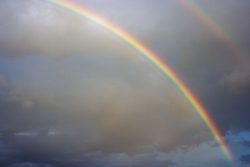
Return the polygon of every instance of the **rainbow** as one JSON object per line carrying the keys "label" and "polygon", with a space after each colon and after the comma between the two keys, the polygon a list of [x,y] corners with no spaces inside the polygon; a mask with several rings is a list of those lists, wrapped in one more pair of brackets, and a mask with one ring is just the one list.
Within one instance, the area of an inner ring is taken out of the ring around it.
{"label": "rainbow", "polygon": [[232,50],[234,58],[236,58],[236,62],[240,64],[240,66],[249,66],[249,58],[244,54],[243,49],[241,49],[239,45],[236,43],[234,41],[223,29],[217,22],[208,15],[204,8],[203,8],[194,1],[196,0],[179,0],[179,2],[195,16],[199,19],[202,24],[209,29],[212,33],[216,35],[217,38],[221,40],[224,44]]}
{"label": "rainbow", "polygon": [[168,65],[139,41],[135,38],[118,27],[108,22],[108,21],[92,12],[87,9],[70,2],[66,0],[47,0],[50,2],[79,15],[83,16],[88,19],[98,24],[118,37],[124,41],[133,48],[140,52],[142,57],[146,59],[149,63],[153,65],[165,76],[171,81],[187,101],[201,118],[204,122],[212,135],[217,142],[224,153],[228,160],[232,160],[233,158],[229,148],[224,140],[222,135],[216,125],[211,118],[206,110],[195,96],[191,92],[187,87],[171,69],[169,65]]}

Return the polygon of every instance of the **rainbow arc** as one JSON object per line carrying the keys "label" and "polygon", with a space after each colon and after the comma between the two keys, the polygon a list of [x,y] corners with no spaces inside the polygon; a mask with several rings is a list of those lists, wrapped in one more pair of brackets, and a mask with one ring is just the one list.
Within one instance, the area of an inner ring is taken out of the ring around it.
{"label": "rainbow arc", "polygon": [[105,19],[99,16],[93,12],[83,7],[73,3],[66,0],[48,0],[48,1],[57,5],[74,13],[84,17],[94,22],[114,34],[140,53],[139,55],[143,57],[148,62],[154,66],[166,77],[170,80],[179,91],[182,95],[204,122],[214,138],[220,146],[223,152],[230,161],[233,158],[229,148],[226,143],[221,133],[216,125],[211,118],[206,110],[200,102],[195,96],[182,81],[174,71],[170,67],[167,63],[163,61],[155,54],[138,40],[123,30],[119,27],[112,24]]}

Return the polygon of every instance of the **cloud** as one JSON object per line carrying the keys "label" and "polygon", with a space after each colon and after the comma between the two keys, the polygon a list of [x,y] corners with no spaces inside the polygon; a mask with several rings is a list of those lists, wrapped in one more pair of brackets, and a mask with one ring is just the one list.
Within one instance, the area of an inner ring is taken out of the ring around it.
{"label": "cloud", "polygon": [[30,100],[27,100],[23,102],[22,107],[28,109],[30,109],[34,107],[34,103]]}
{"label": "cloud", "polygon": [[21,163],[16,163],[9,166],[7,167],[54,167],[52,165],[46,164],[37,164],[29,162],[23,162]]}
{"label": "cloud", "polygon": [[180,147],[173,151],[165,153],[159,154],[158,157],[159,158],[171,160],[179,167],[184,167],[189,166],[187,167],[197,166],[210,167],[208,166],[219,167],[226,167],[230,166],[230,163],[223,154],[220,149],[219,146],[213,146],[212,142],[204,142],[204,143],[190,147],[186,148],[182,148]]}
{"label": "cloud", "polygon": [[[58,138],[70,137],[61,135],[63,136],[50,136],[50,141],[43,137],[46,141],[35,142],[30,139],[25,145],[24,139],[21,144],[24,144],[22,148],[18,147],[14,147],[18,151],[13,151],[7,156],[12,159],[12,165],[24,165],[22,164],[32,165],[40,167],[48,166],[59,167],[69,166],[74,167],[122,167],[126,166],[141,167],[145,166],[154,167],[161,167],[165,166],[170,167],[197,167],[201,166],[208,167],[212,166],[215,167],[230,167],[232,162],[227,160],[220,147],[212,141],[204,142],[200,144],[187,147],[180,146],[175,148],[174,150],[163,152],[159,151],[155,148],[149,148],[155,151],[146,151],[147,149],[145,145],[144,151],[138,152],[134,154],[129,154],[124,152],[114,153],[109,153],[101,151],[80,151],[80,150],[72,152],[72,146],[67,146]],[[225,137],[229,140],[230,147],[234,152],[234,164],[238,167],[245,167],[248,163],[248,155],[249,149],[242,149],[243,144],[237,141],[242,141],[249,137],[249,133],[242,134],[230,134]],[[8,147],[8,143],[4,143],[4,148],[0,147],[2,151]],[[50,148],[43,149],[46,145]],[[40,150],[36,149],[40,146]]]}
{"label": "cloud", "polygon": [[[88,166],[124,166],[132,163],[137,167],[146,166],[178,166],[183,167],[208,164],[221,167],[228,166],[222,159],[217,147],[210,143],[204,142],[212,139],[210,134],[200,119],[181,96],[177,94],[170,83],[160,79],[158,74],[142,67],[135,61],[126,62],[114,60],[105,55],[131,55],[130,49],[104,30],[91,22],[43,1],[30,0],[21,2],[17,0],[9,1],[5,0],[0,2],[0,19],[4,20],[0,27],[0,42],[1,70],[6,72],[0,78],[0,138],[7,147],[1,153],[4,158],[4,165],[14,162],[15,166],[36,166],[50,164],[61,166],[65,165],[77,167]],[[248,70],[238,70],[225,75],[225,71],[231,70],[231,59],[225,62],[224,58],[228,58],[228,51],[214,37],[203,30],[193,25],[199,25],[198,21],[190,20],[190,16],[184,12],[177,10],[176,6],[159,4],[150,2],[145,13],[141,5],[142,1],[138,1],[125,5],[119,1],[112,1],[118,5],[114,11],[105,1],[105,6],[95,6],[101,9],[100,13],[105,13],[110,16],[115,16],[114,22],[126,22],[121,24],[143,39],[153,48],[163,55],[162,59],[168,58],[169,62],[192,88],[200,94],[204,103],[213,114],[225,134],[231,126],[249,127],[248,104],[247,98],[241,99],[236,99],[226,94],[213,85],[223,74],[220,84],[229,91],[239,94],[249,89],[249,75]],[[120,16],[118,11],[132,7],[127,16]],[[50,58],[68,57],[60,61],[55,61]],[[156,156],[156,152],[163,152],[164,156]],[[80,59],[77,55],[84,55],[85,59]],[[13,55],[16,59],[4,59]],[[210,98],[218,102],[210,104]],[[158,20],[151,22],[151,18]],[[147,20],[145,24],[140,20]],[[99,55],[98,59],[92,55]]]}
{"label": "cloud", "polygon": [[[34,55],[33,63],[29,67],[20,72],[18,76],[26,78],[25,80],[17,80],[16,77],[10,77],[6,90],[1,89],[0,98],[1,98],[0,127],[1,140],[14,151],[12,154],[2,153],[11,159],[6,162],[17,162],[49,163],[68,164],[72,163],[76,164],[80,163],[85,164],[89,163],[89,158],[83,157],[86,154],[99,151],[103,153],[102,158],[106,155],[123,153],[133,157],[137,154],[151,153],[157,150],[166,151],[174,150],[177,146],[182,145],[189,146],[212,138],[205,126],[187,103],[165,80],[159,79],[157,74],[150,70],[145,73],[145,69],[138,69],[137,65],[131,65],[129,69],[125,68],[127,62],[120,61],[117,65],[120,69],[110,74],[108,69],[103,68],[99,74],[96,70],[88,74],[87,78],[82,77],[84,72],[93,65],[87,60],[89,67],[79,65],[82,70],[77,73],[78,65],[70,66],[69,65],[75,57],[70,57],[59,62],[52,59],[46,58],[47,68],[50,72],[49,75],[45,70],[40,71],[36,61],[43,67],[44,60]],[[99,59],[93,62],[103,66],[103,61]],[[158,160],[155,164],[161,166],[165,163]],[[143,162],[137,162],[139,167]],[[154,163],[152,159],[149,163]],[[15,61],[20,62],[17,58]],[[93,57],[85,59],[93,59]],[[69,76],[65,80],[65,76]]]}
{"label": "cloud", "polygon": [[6,86],[6,84],[7,84],[5,79],[3,75],[0,74],[0,88],[2,88]]}
{"label": "cloud", "polygon": [[244,141],[242,142],[244,146],[250,147],[250,141]]}
{"label": "cloud", "polygon": [[71,55],[82,55],[106,53],[120,55],[126,55],[133,53],[126,45],[117,43],[117,39],[105,30],[101,29],[96,25],[90,21],[76,15],[49,3],[45,1],[41,1],[31,0],[23,2],[19,1],[8,1],[6,0],[0,3],[0,10],[1,20],[4,20],[1,25],[0,32],[1,37],[0,42],[1,43],[0,50],[0,55],[3,56],[37,55],[45,55],[55,57],[63,57]]}
{"label": "cloud", "polygon": [[246,154],[248,155],[242,155],[240,159],[242,162],[242,163],[246,164],[250,164],[250,154]]}
{"label": "cloud", "polygon": [[227,90],[231,92],[231,93],[238,94],[244,93],[244,92],[249,90],[250,86],[250,71],[248,68],[245,70],[238,70],[234,71],[229,74],[225,75],[221,80],[220,82],[222,86],[224,86]]}
{"label": "cloud", "polygon": [[[187,135],[190,133],[201,132],[205,128],[200,120],[191,111],[187,111],[182,108],[186,106],[185,101],[181,102],[177,94],[172,90],[168,90],[164,96],[158,96],[161,89],[154,87],[146,90],[146,87],[134,85],[120,79],[108,78],[96,78],[88,81],[93,87],[83,86],[81,88],[84,94],[80,92],[73,95],[76,97],[64,96],[63,101],[59,97],[59,92],[54,91],[54,97],[50,96],[48,90],[41,90],[31,87],[16,85],[8,90],[10,91],[6,98],[9,104],[3,104],[2,119],[2,123],[6,127],[13,127],[17,129],[23,129],[24,133],[32,127],[36,130],[49,128],[53,128],[63,131],[88,142],[83,147],[91,147],[87,149],[100,149],[108,152],[135,151],[144,145],[156,145],[160,149],[167,149],[174,148],[177,143],[182,144],[188,144],[209,138],[208,132],[203,133],[199,136]],[[64,95],[68,92],[75,92],[74,87],[64,88]],[[171,126],[178,122],[181,123],[179,127]],[[80,132],[75,134],[71,134],[73,129]],[[73,140],[69,139],[69,141],[65,141],[73,144]],[[167,98],[172,93],[175,97]],[[160,100],[165,97],[169,101]],[[185,140],[180,136],[186,136]],[[167,120],[171,118],[173,121]],[[187,128],[190,131],[186,132]]]}

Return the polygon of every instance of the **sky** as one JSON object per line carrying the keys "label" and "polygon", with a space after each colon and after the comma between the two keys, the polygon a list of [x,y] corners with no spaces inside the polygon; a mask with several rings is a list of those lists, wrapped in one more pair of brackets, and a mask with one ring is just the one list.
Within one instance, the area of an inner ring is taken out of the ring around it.
{"label": "sky", "polygon": [[155,68],[140,57],[140,53],[113,34],[94,22],[58,6],[46,0],[0,0],[0,166],[7,167],[212,167],[250,167],[250,103],[250,25],[249,14],[250,0],[208,0],[193,0],[205,16],[213,21],[227,37],[228,41],[217,33],[181,0],[104,0],[68,0],[88,9],[101,16],[113,24],[117,25],[140,41],[167,63],[202,103],[221,132],[233,155],[233,161],[228,160],[204,123],[194,110],[171,82]]}

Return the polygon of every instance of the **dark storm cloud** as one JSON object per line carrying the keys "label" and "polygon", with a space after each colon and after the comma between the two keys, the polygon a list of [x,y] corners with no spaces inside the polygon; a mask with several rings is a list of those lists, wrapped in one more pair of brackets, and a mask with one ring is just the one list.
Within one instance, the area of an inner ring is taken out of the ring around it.
{"label": "dark storm cloud", "polygon": [[4,88],[2,87],[6,86],[6,82],[5,78],[1,75],[0,76],[0,88]]}
{"label": "dark storm cloud", "polygon": [[46,164],[39,164],[28,162],[19,162],[21,163],[16,163],[9,166],[10,167],[54,167],[52,165]]}
{"label": "dark storm cloud", "polygon": [[[205,105],[210,112],[220,128],[222,130],[225,132],[229,130],[234,130],[238,131],[245,130],[249,129],[250,125],[248,120],[249,116],[249,112],[248,100],[250,96],[250,88],[249,82],[248,71],[234,70],[236,71],[222,73],[221,77],[219,76],[215,77],[209,81],[205,81],[203,87],[199,90],[201,97],[205,103]],[[204,85],[207,85],[205,89],[208,89],[204,92]],[[219,81],[215,85],[212,83]]]}
{"label": "dark storm cloud", "polygon": [[238,71],[233,71],[233,72],[229,74],[224,76],[221,81],[222,86],[223,86],[231,92],[235,94],[243,94],[249,91],[250,89],[250,65],[249,68],[243,71],[244,70]]}
{"label": "dark storm cloud", "polygon": [[242,155],[240,159],[242,162],[242,163],[246,164],[250,164],[250,154],[246,154],[248,155]]}
{"label": "dark storm cloud", "polygon": [[244,141],[241,143],[245,146],[250,147],[250,141]]}

